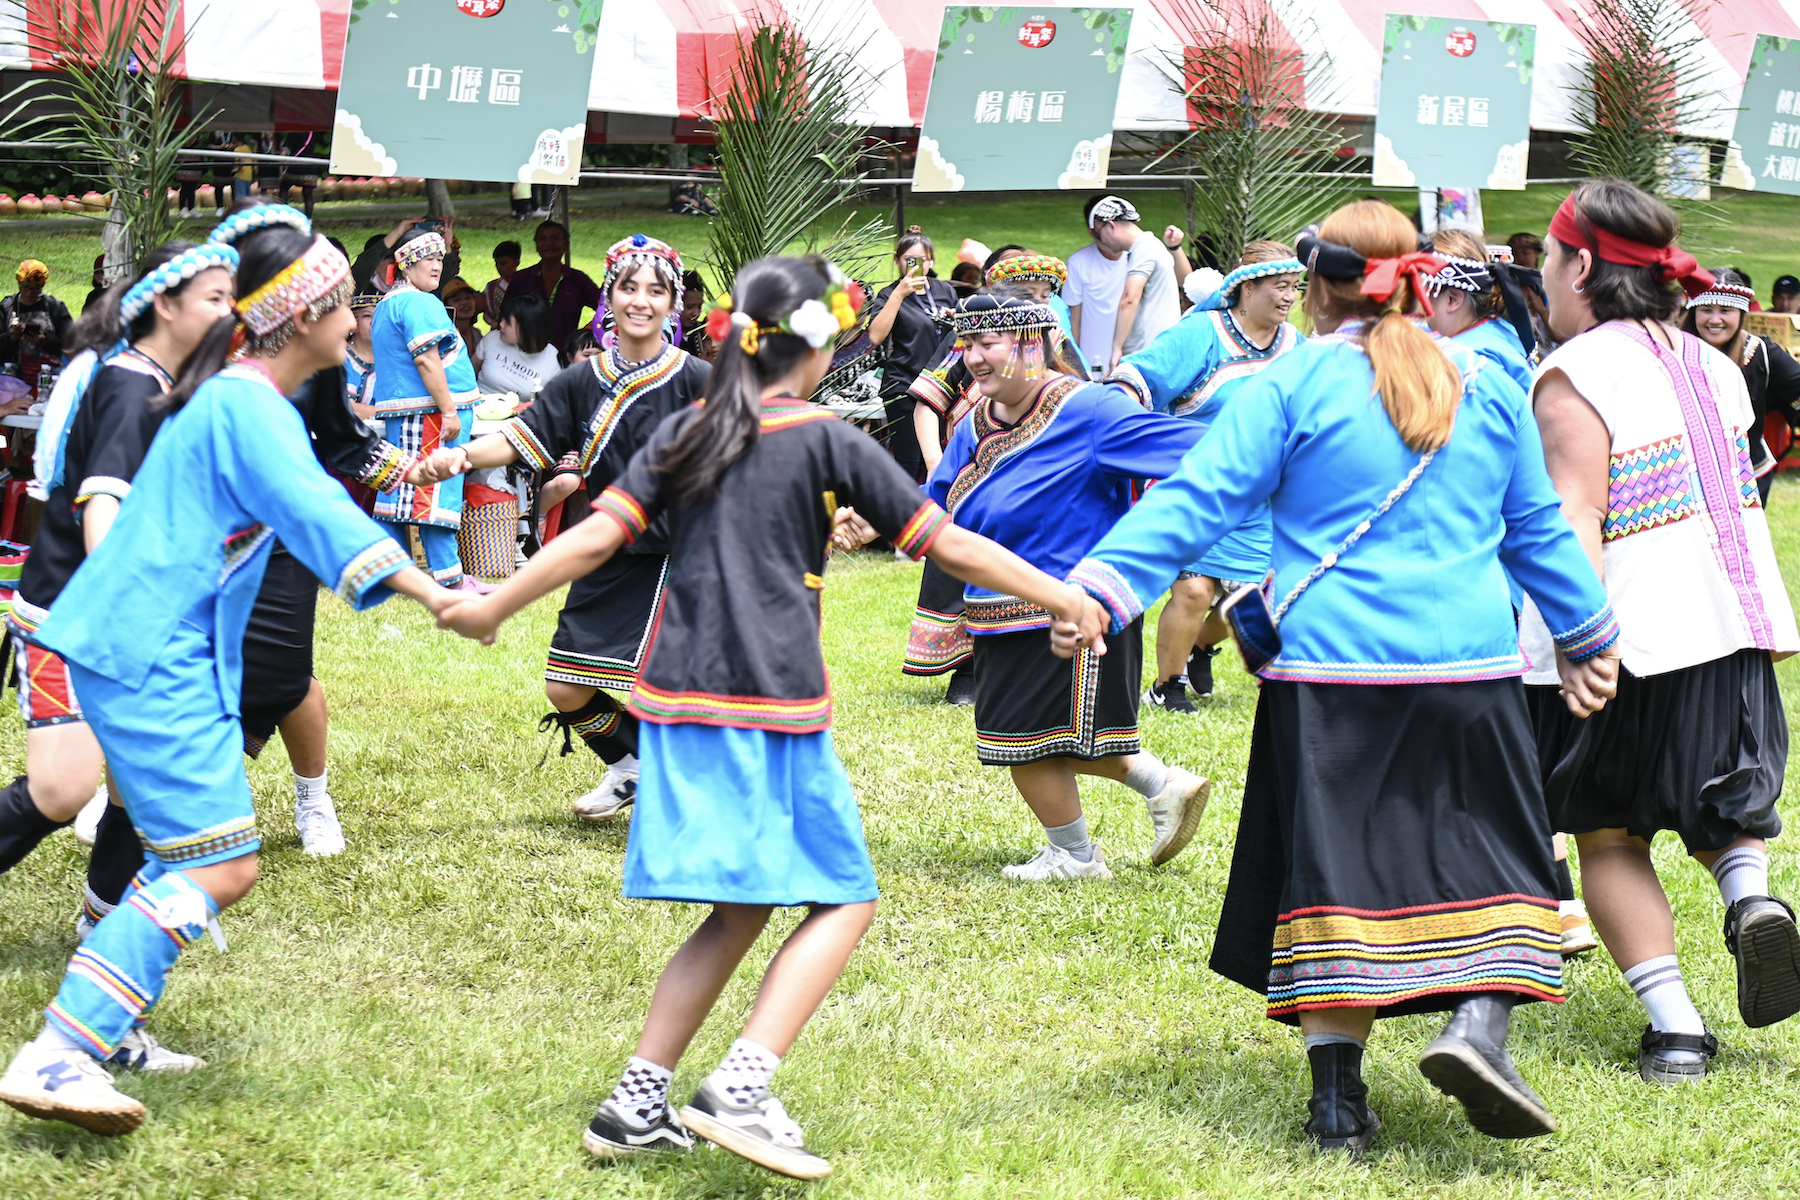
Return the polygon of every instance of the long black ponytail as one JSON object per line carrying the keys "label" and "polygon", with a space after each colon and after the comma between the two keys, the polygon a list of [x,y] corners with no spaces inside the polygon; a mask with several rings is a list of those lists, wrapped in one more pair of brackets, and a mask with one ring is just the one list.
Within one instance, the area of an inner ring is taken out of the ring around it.
{"label": "long black ponytail", "polygon": [[[687,427],[668,452],[660,468],[671,477],[669,488],[675,505],[686,505],[715,495],[722,473],[756,446],[761,427],[761,395],[763,388],[789,374],[812,350],[804,338],[772,328],[809,299],[823,299],[830,284],[823,259],[768,256],[745,265],[737,275],[732,291],[733,326],[720,349],[711,374],[702,415]],[[747,318],[757,324],[754,355],[741,346]]]}

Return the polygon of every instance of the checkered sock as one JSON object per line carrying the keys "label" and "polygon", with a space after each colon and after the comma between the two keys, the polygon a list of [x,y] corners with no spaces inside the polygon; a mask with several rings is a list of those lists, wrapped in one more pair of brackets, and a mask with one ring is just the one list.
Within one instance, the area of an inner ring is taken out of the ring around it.
{"label": "checkered sock", "polygon": [[1767,850],[1746,846],[1728,850],[1715,860],[1711,869],[1725,903],[1729,906],[1747,897],[1769,895]]}
{"label": "checkered sock", "polygon": [[733,1103],[741,1105],[756,1104],[768,1096],[772,1078],[781,1058],[759,1044],[741,1037],[735,1040],[724,1060],[711,1076],[712,1081],[723,1090]]}
{"label": "checkered sock", "polygon": [[667,1111],[667,1098],[673,1071],[640,1057],[634,1056],[629,1059],[625,1072],[609,1099],[625,1117],[647,1128],[663,1118]]}

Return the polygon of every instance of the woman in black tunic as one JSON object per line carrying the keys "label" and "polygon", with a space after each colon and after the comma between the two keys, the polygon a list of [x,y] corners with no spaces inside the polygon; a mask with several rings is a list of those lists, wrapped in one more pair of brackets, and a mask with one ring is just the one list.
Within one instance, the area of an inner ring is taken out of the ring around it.
{"label": "woman in black tunic", "polygon": [[1750,397],[1756,424],[1751,431],[1751,456],[1762,504],[1767,509],[1779,457],[1767,444],[1765,430],[1768,416],[1775,413],[1790,428],[1800,423],[1800,365],[1782,346],[1746,331],[1744,321],[1755,295],[1743,276],[1734,270],[1725,267],[1714,271],[1714,285],[1686,303],[1682,330],[1697,335],[1740,366]]}
{"label": "woman in black tunic", "polygon": [[[665,418],[701,399],[711,366],[664,340],[664,322],[681,306],[683,269],[679,255],[665,243],[638,233],[618,242],[607,252],[603,299],[614,321],[616,341],[595,358],[575,363],[549,380],[530,407],[510,421],[503,431],[434,455],[426,468],[441,480],[462,471],[521,463],[535,470],[551,470],[570,452],[591,496],[597,496],[616,479]],[[608,766],[599,786],[573,803],[574,815],[590,822],[610,821],[634,801],[638,782],[637,721],[621,703],[631,693],[662,603],[667,580],[667,533],[659,522],[625,552],[573,584],[561,612],[546,663],[546,693],[554,708],[541,727],[562,726],[565,754],[573,750],[571,731]]]}
{"label": "woman in black tunic", "polygon": [[876,295],[875,314],[869,324],[869,340],[876,346],[887,346],[887,364],[883,372],[881,392],[888,428],[887,445],[896,462],[916,479],[924,478],[924,460],[912,419],[916,401],[910,389],[920,374],[938,365],[942,357],[942,339],[948,328],[948,314],[958,302],[954,287],[931,274],[935,251],[932,241],[915,226],[899,238],[894,259],[899,278]]}

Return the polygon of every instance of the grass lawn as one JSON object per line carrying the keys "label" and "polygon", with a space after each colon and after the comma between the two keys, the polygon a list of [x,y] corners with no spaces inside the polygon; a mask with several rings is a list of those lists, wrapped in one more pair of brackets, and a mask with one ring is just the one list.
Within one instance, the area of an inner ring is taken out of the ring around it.
{"label": "grass lawn", "polygon": [[[824,635],[837,689],[837,743],[860,798],[885,902],[865,945],[778,1077],[780,1092],[837,1171],[817,1194],[848,1197],[1551,1197],[1792,1196],[1800,1186],[1800,1022],[1752,1033],[1738,1022],[1717,894],[1708,875],[1662,844],[1690,988],[1726,1047],[1707,1083],[1654,1092],[1631,1069],[1643,1017],[1616,971],[1599,955],[1572,967],[1566,1006],[1530,1006],[1517,1020],[1519,1066],[1564,1122],[1558,1136],[1520,1144],[1481,1139],[1412,1066],[1438,1019],[1385,1022],[1372,1048],[1370,1077],[1386,1131],[1365,1163],[1314,1160],[1301,1148],[1307,1073],[1296,1033],[1262,1018],[1260,1000],[1206,970],[1241,791],[1255,688],[1222,658],[1219,694],[1196,719],[1146,713],[1146,744],[1219,783],[1194,846],[1164,870],[1144,867],[1148,830],[1138,799],[1116,784],[1088,786],[1089,814],[1119,876],[1112,884],[1020,888],[998,876],[1041,838],[1004,774],[975,763],[969,712],[935,704],[943,685],[898,674],[919,567],[858,554],[830,570]],[[200,943],[179,965],[153,1028],[172,1045],[206,1055],[210,1068],[185,1078],[128,1077],[154,1115],[135,1137],[111,1141],[0,1110],[0,1197],[756,1197],[805,1192],[715,1149],[657,1162],[594,1166],[578,1136],[630,1051],[655,974],[700,914],[693,908],[619,898],[625,829],[580,826],[566,808],[600,773],[588,755],[539,762],[540,667],[555,608],[540,605],[487,650],[431,631],[421,611],[400,601],[360,615],[322,599],[318,667],[334,708],[333,783],[352,846],[341,858],[308,860],[296,844],[286,761],[278,745],[249,769],[265,822],[262,885],[225,920],[230,953]],[[62,833],[0,883],[0,1053],[32,1034],[68,955],[85,852]],[[789,914],[758,946],[677,1074],[682,1098],[725,1052]],[[1800,483],[1781,482],[1772,507],[1787,577],[1800,578]],[[1775,890],[1800,895],[1800,866],[1777,845]],[[20,722],[0,717],[0,756],[22,768]],[[1799,660],[1780,672],[1793,703]]]}

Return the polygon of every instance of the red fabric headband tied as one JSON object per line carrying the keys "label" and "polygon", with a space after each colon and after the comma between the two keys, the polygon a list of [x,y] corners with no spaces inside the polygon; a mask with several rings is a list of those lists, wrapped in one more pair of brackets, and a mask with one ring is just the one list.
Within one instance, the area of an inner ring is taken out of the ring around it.
{"label": "red fabric headband tied", "polygon": [[1700,267],[1692,255],[1672,244],[1658,247],[1634,241],[1611,233],[1588,219],[1585,230],[1572,194],[1566,198],[1553,217],[1549,229],[1550,235],[1567,246],[1587,249],[1600,260],[1626,266],[1659,268],[1659,278],[1665,282],[1679,281],[1689,299],[1714,286],[1714,276]]}
{"label": "red fabric headband tied", "polygon": [[1423,277],[1435,275],[1447,265],[1442,257],[1428,251],[1415,251],[1393,258],[1371,258],[1366,260],[1364,277],[1360,285],[1361,293],[1383,303],[1389,300],[1398,286],[1402,275],[1409,277],[1425,315],[1433,315],[1430,299],[1422,283]]}

